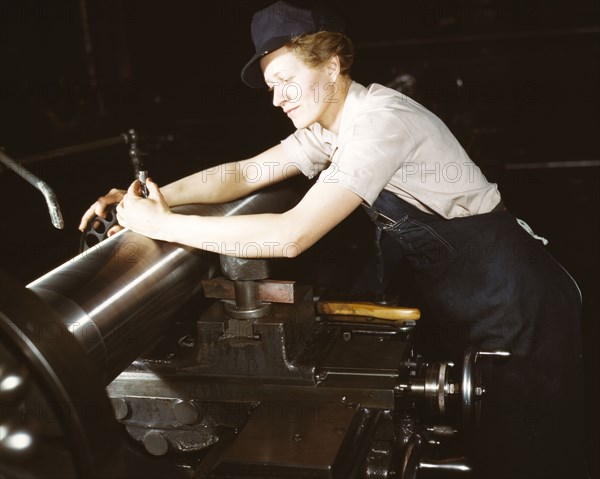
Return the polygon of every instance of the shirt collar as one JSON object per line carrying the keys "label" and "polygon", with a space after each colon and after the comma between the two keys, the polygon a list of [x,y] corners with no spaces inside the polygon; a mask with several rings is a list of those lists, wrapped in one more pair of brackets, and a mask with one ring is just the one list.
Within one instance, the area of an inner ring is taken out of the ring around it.
{"label": "shirt collar", "polygon": [[358,114],[359,108],[359,99],[366,94],[367,88],[355,81],[351,81],[344,103],[342,110],[342,118],[340,124],[339,132],[337,135],[333,132],[319,125],[322,131],[321,135],[327,142],[332,144],[334,148],[337,147],[338,138],[344,134],[346,127],[352,123],[353,118]]}
{"label": "shirt collar", "polygon": [[358,112],[359,99],[365,94],[367,89],[359,83],[352,81],[349,88],[344,104],[342,112],[342,117],[339,130],[338,137],[343,135],[346,129]]}

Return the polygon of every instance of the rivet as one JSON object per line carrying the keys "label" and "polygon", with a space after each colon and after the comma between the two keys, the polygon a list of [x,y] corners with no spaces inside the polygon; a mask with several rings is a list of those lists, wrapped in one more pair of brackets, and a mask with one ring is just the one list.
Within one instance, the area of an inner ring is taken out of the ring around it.
{"label": "rivet", "polygon": [[169,445],[167,440],[163,434],[157,431],[153,431],[146,434],[143,439],[143,444],[146,450],[151,454],[155,456],[162,456],[166,454],[169,449]]}
{"label": "rivet", "polygon": [[121,398],[112,398],[111,400],[115,415],[115,418],[120,421],[126,419],[129,415],[131,411],[128,403],[125,399]]}
{"label": "rivet", "polygon": [[180,400],[176,402],[173,409],[175,417],[181,424],[190,425],[194,424],[198,421],[199,417],[199,413],[197,409],[192,402]]}

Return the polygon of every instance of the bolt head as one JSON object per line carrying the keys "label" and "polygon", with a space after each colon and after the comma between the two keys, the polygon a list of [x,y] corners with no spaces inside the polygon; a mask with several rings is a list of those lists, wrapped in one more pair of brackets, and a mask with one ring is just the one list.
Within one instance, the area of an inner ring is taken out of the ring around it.
{"label": "bolt head", "polygon": [[199,413],[197,409],[194,404],[190,401],[181,401],[176,402],[173,408],[173,411],[176,419],[182,424],[189,425],[193,425],[198,421],[199,417]]}
{"label": "bolt head", "polygon": [[157,431],[152,431],[145,435],[143,439],[143,443],[146,450],[151,454],[155,456],[161,456],[165,455],[168,451],[169,447],[167,439],[165,438],[163,434]]}
{"label": "bolt head", "polygon": [[126,419],[130,414],[130,407],[128,403],[125,399],[121,398],[113,398],[111,401],[112,403],[116,419],[120,421]]}

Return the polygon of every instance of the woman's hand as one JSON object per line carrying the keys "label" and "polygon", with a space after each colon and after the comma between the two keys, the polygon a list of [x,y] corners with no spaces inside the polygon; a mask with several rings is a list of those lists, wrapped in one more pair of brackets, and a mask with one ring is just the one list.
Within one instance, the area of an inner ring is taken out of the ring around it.
{"label": "woman's hand", "polygon": [[[106,218],[108,208],[112,205],[120,202],[123,198],[125,194],[125,190],[117,189],[112,188],[106,195],[101,197],[93,204],[90,207],[84,214],[81,219],[79,227],[79,231],[84,231],[91,219],[95,216]],[[123,227],[115,224],[107,233],[107,236],[111,236],[122,229]]]}
{"label": "woman's hand", "polygon": [[148,189],[148,198],[143,198],[141,190],[141,185],[138,180],[134,181],[130,186],[122,200],[117,207],[117,217],[119,224],[141,234],[152,238],[159,239],[159,231],[165,217],[172,214],[157,184],[150,179],[145,182]]}

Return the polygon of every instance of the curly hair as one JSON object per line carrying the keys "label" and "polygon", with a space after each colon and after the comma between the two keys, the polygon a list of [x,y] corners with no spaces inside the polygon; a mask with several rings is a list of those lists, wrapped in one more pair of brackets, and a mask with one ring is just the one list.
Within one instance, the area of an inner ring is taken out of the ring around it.
{"label": "curly hair", "polygon": [[354,49],[351,40],[342,33],[323,31],[315,33],[294,37],[286,46],[299,58],[307,65],[311,67],[320,67],[330,60],[334,56],[338,56],[340,63],[340,73],[348,76],[354,59]]}

